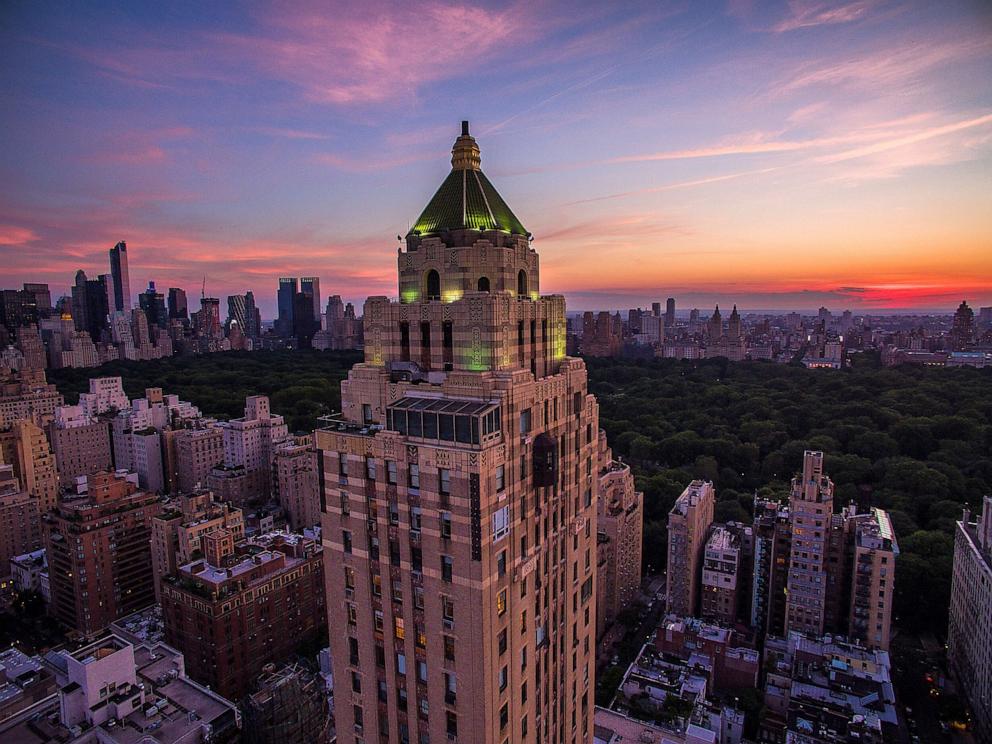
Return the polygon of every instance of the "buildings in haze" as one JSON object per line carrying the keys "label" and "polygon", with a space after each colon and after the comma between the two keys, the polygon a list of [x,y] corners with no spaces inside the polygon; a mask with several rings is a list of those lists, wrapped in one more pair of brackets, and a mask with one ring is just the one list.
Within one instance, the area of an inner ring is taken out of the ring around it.
{"label": "buildings in haze", "polygon": [[151,522],[161,511],[162,503],[156,495],[139,491],[136,476],[102,471],[84,478],[77,493],[63,496],[56,510],[45,516],[44,525],[46,551],[49,563],[53,616],[86,637],[92,637],[114,620],[151,604],[154,600],[151,548]]}
{"label": "buildings in haze", "polygon": [[525,229],[480,169],[479,149],[466,124],[452,151],[452,170],[413,226],[398,256],[399,302],[373,296],[364,305],[365,362],[355,366],[342,386],[342,415],[326,419],[315,435],[321,459],[320,475],[331,651],[336,685],[334,711],[338,741],[468,741],[479,744],[509,741],[588,742],[592,738],[595,674],[598,406],[588,391],[583,361],[565,356],[565,302],[561,296],[540,296],[539,259]]}
{"label": "buildings in haze", "polygon": [[[316,638],[326,620],[323,556],[319,542],[301,535],[276,533],[260,536],[235,547],[233,536],[228,529],[215,529],[199,536],[201,558],[181,566],[175,574],[162,578],[161,595],[167,643],[183,653],[190,676],[226,697],[239,700],[251,690],[251,682],[264,672],[268,664],[293,658],[300,645]],[[335,597],[335,603],[343,605],[343,594]],[[344,625],[335,627],[336,633],[343,633]]]}
{"label": "buildings in haze", "polygon": [[668,517],[667,610],[679,616],[693,616],[697,615],[700,599],[701,566],[703,562],[708,530],[713,521],[715,498],[713,483],[694,479],[677,499]]}
{"label": "buildings in haze", "polygon": [[978,740],[985,740],[992,736],[992,620],[992,496],[984,496],[981,512],[973,523],[970,511],[965,510],[962,518],[956,524],[952,585],[948,637],[948,659],[950,668],[958,683],[958,689],[971,708]]}

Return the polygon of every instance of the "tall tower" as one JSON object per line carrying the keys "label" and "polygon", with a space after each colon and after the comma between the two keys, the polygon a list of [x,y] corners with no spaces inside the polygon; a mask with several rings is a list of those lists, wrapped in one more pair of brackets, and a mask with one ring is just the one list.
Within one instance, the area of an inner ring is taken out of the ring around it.
{"label": "tall tower", "polygon": [[371,296],[364,308],[365,362],[355,366],[342,386],[342,414],[328,418],[316,433],[329,618],[333,666],[343,689],[334,699],[339,741],[450,741],[497,744],[507,741],[588,742],[592,736],[595,653],[596,502],[598,485],[598,405],[588,392],[585,363],[565,356],[565,298],[539,295],[539,259],[523,226],[480,169],[480,151],[465,122],[452,150],[452,170],[415,223],[398,255],[400,301]]}
{"label": "tall tower", "polygon": [[825,610],[828,579],[827,550],[833,512],[833,481],[823,473],[823,451],[805,451],[803,472],[792,480],[789,508],[792,525],[792,536],[787,585],[786,616],[786,632],[796,631],[822,635],[825,628]]}
{"label": "tall tower", "polygon": [[127,311],[131,309],[131,298],[129,282],[127,247],[123,240],[117,243],[109,252],[113,290],[114,306],[111,311]]}
{"label": "tall tower", "polygon": [[715,503],[715,491],[711,481],[693,480],[677,499],[668,517],[667,610],[680,616],[696,616],[699,610],[701,573],[708,531],[713,522]]}

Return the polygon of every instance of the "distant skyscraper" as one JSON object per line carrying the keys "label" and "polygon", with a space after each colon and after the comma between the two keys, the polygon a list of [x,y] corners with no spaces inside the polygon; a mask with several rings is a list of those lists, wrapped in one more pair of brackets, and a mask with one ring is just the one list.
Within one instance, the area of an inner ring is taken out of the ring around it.
{"label": "distant skyscraper", "polygon": [[145,291],[139,295],[139,308],[144,311],[149,325],[153,325],[163,328],[167,326],[168,322],[168,316],[166,308],[165,299],[162,293],[157,292],[155,288],[155,284],[152,280]]}
{"label": "distant skyscraper", "polygon": [[952,343],[955,349],[962,350],[966,349],[973,344],[975,332],[974,312],[968,305],[966,301],[962,301],[954,315],[952,331],[951,330]]}
{"label": "distant skyscraper", "polygon": [[127,249],[125,241],[121,240],[109,252],[113,287],[114,311],[126,311],[131,309],[131,299],[129,279]]}
{"label": "distant skyscraper", "polygon": [[718,305],[717,305],[708,322],[708,333],[710,340],[715,341],[722,337],[723,333],[722,320]]}
{"label": "distant skyscraper", "polygon": [[277,297],[278,315],[276,322],[276,330],[280,335],[289,336],[293,334],[294,306],[294,299],[297,292],[297,278],[279,278],[279,284]]}
{"label": "distant skyscraper", "polygon": [[300,279],[300,291],[311,299],[312,309],[312,318],[319,319],[321,312],[321,301],[319,283],[319,278],[315,277],[304,277]]}
{"label": "distant skyscraper", "polygon": [[255,303],[253,292],[249,290],[244,296],[245,302],[245,322],[244,333],[247,338],[252,339],[258,339],[261,335],[261,324],[260,313]]}
{"label": "distant skyscraper", "polygon": [[666,303],[665,322],[666,329],[674,326],[675,320],[675,313],[676,307],[675,298],[668,298]]}
{"label": "distant skyscraper", "polygon": [[188,308],[186,292],[182,289],[173,287],[168,290],[168,310],[170,319],[177,319],[184,320],[188,319]]}
{"label": "distant skyscraper", "polygon": [[95,280],[88,280],[84,271],[80,270],[76,272],[75,283],[72,289],[72,308],[73,318],[77,330],[86,331],[94,342],[101,340],[103,330],[108,327],[109,312],[107,287],[104,275]]}
{"label": "distant skyscraper", "polygon": [[652,302],[652,314],[656,317],[661,317],[661,302]]}
{"label": "distant skyscraper", "polygon": [[731,339],[740,339],[742,335],[742,326],[741,319],[735,303],[733,307],[732,312],[728,320],[727,336]]}

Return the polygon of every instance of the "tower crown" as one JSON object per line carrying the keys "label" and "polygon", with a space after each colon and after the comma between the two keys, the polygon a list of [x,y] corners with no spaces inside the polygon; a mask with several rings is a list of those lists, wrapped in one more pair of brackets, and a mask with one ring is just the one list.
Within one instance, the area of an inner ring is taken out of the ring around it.
{"label": "tower crown", "polygon": [[410,230],[409,236],[422,236],[435,235],[456,230],[474,230],[485,231],[494,230],[517,235],[528,235],[527,231],[482,171],[480,149],[474,137],[470,135],[468,121],[462,121],[461,135],[456,139],[452,149],[451,165],[452,169]]}

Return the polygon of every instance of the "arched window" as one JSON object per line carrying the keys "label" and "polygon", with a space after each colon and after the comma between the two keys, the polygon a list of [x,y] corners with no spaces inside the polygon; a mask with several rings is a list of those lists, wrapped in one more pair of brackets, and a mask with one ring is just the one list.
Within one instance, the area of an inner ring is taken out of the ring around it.
{"label": "arched window", "polygon": [[520,270],[518,274],[517,288],[517,292],[518,296],[526,296],[528,292],[527,281],[527,276],[525,270]]}
{"label": "arched window", "polygon": [[428,301],[441,299],[440,277],[437,271],[432,269],[433,270],[428,271],[426,277],[426,290],[425,294]]}
{"label": "arched window", "polygon": [[490,280],[484,276],[479,278],[478,283],[478,292],[490,292]]}

